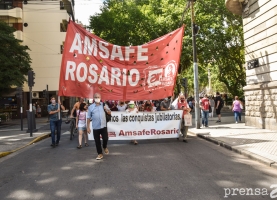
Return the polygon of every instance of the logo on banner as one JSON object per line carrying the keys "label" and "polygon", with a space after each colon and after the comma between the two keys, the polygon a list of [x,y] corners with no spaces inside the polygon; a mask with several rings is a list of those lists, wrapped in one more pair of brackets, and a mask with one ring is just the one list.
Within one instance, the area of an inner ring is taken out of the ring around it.
{"label": "logo on banner", "polygon": [[108,132],[108,137],[116,137],[116,136],[115,132]]}
{"label": "logo on banner", "polygon": [[176,61],[172,60],[165,66],[150,66],[144,70],[145,78],[146,76],[145,81],[144,86],[145,84],[145,90],[148,91],[159,89],[169,86],[173,86],[174,84],[174,79],[177,69]]}

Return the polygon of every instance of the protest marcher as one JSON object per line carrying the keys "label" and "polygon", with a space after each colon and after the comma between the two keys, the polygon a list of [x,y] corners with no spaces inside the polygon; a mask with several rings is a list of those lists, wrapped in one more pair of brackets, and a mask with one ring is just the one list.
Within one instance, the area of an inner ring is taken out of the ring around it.
{"label": "protest marcher", "polygon": [[150,100],[146,100],[143,107],[144,107],[144,111],[147,112],[153,112],[154,111],[154,107]]}
{"label": "protest marcher", "polygon": [[209,117],[213,118],[215,104],[214,97],[212,96],[210,96],[209,101],[211,108],[211,113],[209,113]]}
{"label": "protest marcher", "polygon": [[193,98],[191,96],[190,99],[188,101],[189,106],[191,110],[192,113],[194,107],[193,102]]}
{"label": "protest marcher", "polygon": [[37,106],[37,117],[40,118],[41,116],[41,108],[38,104]]}
{"label": "protest marcher", "polygon": [[221,110],[223,106],[224,106],[223,101],[221,97],[219,92],[216,92],[215,105],[216,111],[217,117],[218,115],[218,120],[215,122],[221,122]]}
{"label": "protest marcher", "polygon": [[171,103],[169,98],[163,98],[165,99],[161,102],[160,109],[161,111],[170,110],[171,109],[170,106]]}
{"label": "protest marcher", "polygon": [[210,104],[209,101],[207,94],[206,93],[202,99],[201,98],[200,105],[201,109],[202,123],[202,127],[208,127],[208,123],[209,109]]}
{"label": "protest marcher", "polygon": [[109,105],[110,110],[113,111],[118,111],[117,104],[114,100],[112,100]]}
{"label": "protest marcher", "polygon": [[[138,108],[136,106],[134,101],[130,101],[128,104],[128,108],[127,108],[126,112],[131,113],[138,113]],[[136,145],[139,143],[135,140],[130,141],[132,142]]]}
{"label": "protest marcher", "polygon": [[234,112],[235,122],[238,123],[238,118],[239,120],[240,123],[241,121],[241,110],[242,112],[241,107],[243,106],[242,102],[238,99],[238,96],[235,96],[235,99],[232,105],[232,111]]}
{"label": "protest marcher", "polygon": [[78,128],[79,132],[79,145],[76,147],[79,149],[83,148],[82,147],[82,139],[84,134],[84,136],[85,146],[88,147],[88,137],[86,123],[86,105],[85,103],[81,103],[79,109],[76,114],[77,114],[76,119],[76,128]]}
{"label": "protest marcher", "polygon": [[[61,116],[61,110],[65,110],[65,107],[61,104],[60,100],[57,104],[55,98],[56,97],[51,97],[51,104],[49,104],[47,109],[49,114],[50,125],[51,135],[51,139],[52,143],[51,146],[54,147],[59,145],[60,138],[61,132],[61,127],[62,121]],[[57,138],[55,138],[55,130],[57,130]],[[60,111],[60,120],[58,114]]]}
{"label": "protest marcher", "polygon": [[127,107],[127,106],[124,101],[119,101],[119,104],[117,106],[118,111],[125,111]]}
{"label": "protest marcher", "polygon": [[156,108],[156,111],[160,111],[160,107],[161,101],[159,100],[154,100],[156,101],[152,102]]}
{"label": "protest marcher", "polygon": [[76,117],[76,113],[78,109],[79,111],[80,104],[83,103],[84,103],[84,98],[83,97],[79,97],[79,101],[75,103],[71,111],[71,118]]}
{"label": "protest marcher", "polygon": [[[104,152],[105,154],[109,154],[109,151],[107,147],[108,139],[107,124],[106,117],[106,113],[111,114],[111,112],[107,104],[104,106],[103,102],[99,101],[101,100],[101,96],[99,93],[95,93],[94,96],[94,103],[90,105],[88,109],[87,120],[87,133],[89,134],[91,133],[90,124],[91,121],[93,129],[93,134],[98,155],[95,159],[100,160],[103,158],[102,147],[103,145]],[[101,147],[101,145],[100,134],[102,137],[103,144]]]}
{"label": "protest marcher", "polygon": [[182,121],[181,120],[181,125],[180,129],[183,136],[183,142],[187,142],[186,138],[187,136],[188,128],[189,127],[184,125],[185,121],[184,123],[184,115],[189,113],[191,110],[186,100],[184,95],[182,93],[179,97],[177,105],[177,109],[182,110],[183,110]]}

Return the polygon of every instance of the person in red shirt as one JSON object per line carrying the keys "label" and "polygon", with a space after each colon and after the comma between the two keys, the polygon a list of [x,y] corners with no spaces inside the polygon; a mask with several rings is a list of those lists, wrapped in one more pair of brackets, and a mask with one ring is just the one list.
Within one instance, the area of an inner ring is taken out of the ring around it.
{"label": "person in red shirt", "polygon": [[144,104],[144,111],[147,112],[153,112],[154,110],[154,108],[152,107],[154,107],[150,100],[147,100]]}
{"label": "person in red shirt", "polygon": [[210,104],[209,101],[207,94],[204,96],[205,97],[201,99],[200,104],[201,109],[202,123],[202,127],[208,127],[208,123],[209,109]]}
{"label": "person in red shirt", "polygon": [[177,105],[177,109],[179,110],[183,110],[183,112],[181,124],[181,132],[183,136],[183,142],[187,142],[186,137],[187,137],[188,127],[189,126],[184,126],[184,115],[189,113],[191,110],[184,95],[182,93],[179,97],[179,99]]}

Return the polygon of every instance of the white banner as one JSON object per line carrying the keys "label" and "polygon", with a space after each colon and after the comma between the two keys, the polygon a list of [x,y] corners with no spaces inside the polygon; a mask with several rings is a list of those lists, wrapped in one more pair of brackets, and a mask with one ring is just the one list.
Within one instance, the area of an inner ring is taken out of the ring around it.
{"label": "white banner", "polygon": [[[116,111],[112,112],[112,118],[111,122],[108,122],[108,130],[109,140],[129,140],[150,139],[171,138],[175,138],[179,137],[180,126],[182,115],[183,110],[173,110],[169,111],[149,112],[141,112],[133,114],[128,113],[124,112],[120,112]],[[93,140],[93,132],[89,136],[89,140]]]}

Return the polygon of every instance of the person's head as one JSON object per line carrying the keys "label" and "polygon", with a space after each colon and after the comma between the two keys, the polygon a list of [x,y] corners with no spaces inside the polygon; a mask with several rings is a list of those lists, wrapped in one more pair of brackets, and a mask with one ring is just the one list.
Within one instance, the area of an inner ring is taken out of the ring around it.
{"label": "person's head", "polygon": [[79,108],[81,112],[82,111],[86,110],[85,106],[86,108],[86,104],[85,103],[81,103]]}
{"label": "person's head", "polygon": [[220,95],[220,93],[218,92],[216,92],[216,95]]}
{"label": "person's head", "polygon": [[55,97],[53,95],[50,100],[51,103],[54,104],[56,103]]}
{"label": "person's head", "polygon": [[185,97],[182,93],[180,96],[180,101],[183,102],[185,101]]}
{"label": "person's head", "polygon": [[235,96],[235,100],[238,100],[239,99],[238,96]]}
{"label": "person's head", "polygon": [[94,95],[94,99],[95,103],[98,103],[96,104],[100,103],[101,97],[102,96],[98,93],[95,93]]}
{"label": "person's head", "polygon": [[168,97],[167,97],[163,99],[165,100],[164,101],[168,102],[166,101],[168,101]]}
{"label": "person's head", "polygon": [[135,106],[135,105],[134,101],[130,101],[128,104],[129,108],[134,108]]}
{"label": "person's head", "polygon": [[206,94],[203,96],[206,98],[208,98],[208,95]]}
{"label": "person's head", "polygon": [[82,103],[84,102],[84,97],[79,97],[79,102]]}
{"label": "person's head", "polygon": [[146,100],[145,104],[148,105],[152,104],[151,103],[150,100]]}
{"label": "person's head", "polygon": [[41,106],[37,105],[38,108]]}

